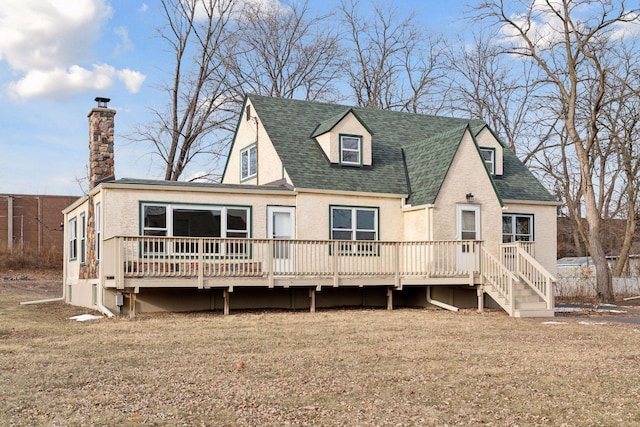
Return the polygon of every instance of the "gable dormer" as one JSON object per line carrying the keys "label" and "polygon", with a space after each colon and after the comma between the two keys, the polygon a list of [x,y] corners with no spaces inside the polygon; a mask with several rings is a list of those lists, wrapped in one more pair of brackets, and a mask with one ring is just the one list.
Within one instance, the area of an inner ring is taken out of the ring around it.
{"label": "gable dormer", "polygon": [[339,114],[323,121],[317,127],[311,136],[316,139],[331,164],[347,167],[370,167],[372,164],[372,137],[373,133],[352,108],[350,108]]}
{"label": "gable dormer", "polygon": [[486,125],[475,137],[480,153],[484,160],[488,170],[492,176],[503,176],[503,153],[504,147],[489,128]]}

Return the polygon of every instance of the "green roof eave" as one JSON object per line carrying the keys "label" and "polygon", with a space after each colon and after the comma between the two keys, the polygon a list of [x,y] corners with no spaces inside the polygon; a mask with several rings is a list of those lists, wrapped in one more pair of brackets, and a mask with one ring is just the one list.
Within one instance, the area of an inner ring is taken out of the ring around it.
{"label": "green roof eave", "polygon": [[348,110],[344,112],[330,118],[320,123],[310,136],[313,138],[331,131],[335,126],[339,123],[350,113],[354,115],[354,116],[370,135],[374,135],[372,131],[354,110],[353,108],[349,108]]}

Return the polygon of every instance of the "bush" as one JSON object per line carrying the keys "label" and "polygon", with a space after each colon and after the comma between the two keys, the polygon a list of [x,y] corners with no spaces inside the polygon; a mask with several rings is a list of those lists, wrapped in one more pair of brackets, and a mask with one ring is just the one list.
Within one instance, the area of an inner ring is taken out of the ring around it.
{"label": "bush", "polygon": [[11,270],[33,270],[37,271],[46,270],[57,270],[61,271],[63,266],[63,256],[62,251],[58,248],[50,248],[42,250],[39,254],[37,250],[32,250],[27,248],[23,250],[15,249],[10,252],[5,244],[4,247],[0,247],[0,272]]}

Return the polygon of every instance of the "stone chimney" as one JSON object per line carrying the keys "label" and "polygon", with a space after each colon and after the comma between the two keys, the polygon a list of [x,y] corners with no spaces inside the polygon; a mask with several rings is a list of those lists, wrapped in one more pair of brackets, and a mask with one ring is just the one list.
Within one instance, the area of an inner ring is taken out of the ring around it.
{"label": "stone chimney", "polygon": [[97,107],[93,108],[88,116],[89,120],[89,170],[90,178],[89,189],[93,188],[103,181],[115,178],[114,163],[114,119],[116,111],[107,107],[110,98],[96,97]]}

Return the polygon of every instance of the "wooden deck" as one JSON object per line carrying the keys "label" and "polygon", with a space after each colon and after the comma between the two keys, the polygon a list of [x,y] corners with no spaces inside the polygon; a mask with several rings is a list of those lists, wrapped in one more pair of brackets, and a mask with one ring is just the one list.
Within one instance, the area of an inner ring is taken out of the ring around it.
{"label": "wooden deck", "polygon": [[104,243],[101,277],[104,288],[134,292],[142,288],[173,288],[222,289],[226,295],[236,287],[288,288],[293,287],[308,287],[311,295],[325,287],[387,287],[390,299],[392,290],[400,290],[405,286],[430,286],[447,285],[480,287],[479,298],[485,291],[511,315],[517,315],[518,299],[516,288],[520,285],[531,288],[531,295],[541,299],[546,310],[553,308],[553,278],[532,258],[533,246],[532,242],[503,245],[497,257],[486,251],[481,241],[433,241],[409,242],[251,239],[189,238],[138,236],[108,238]]}

